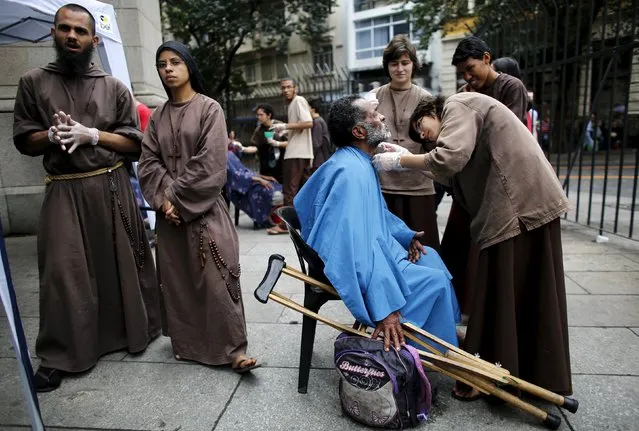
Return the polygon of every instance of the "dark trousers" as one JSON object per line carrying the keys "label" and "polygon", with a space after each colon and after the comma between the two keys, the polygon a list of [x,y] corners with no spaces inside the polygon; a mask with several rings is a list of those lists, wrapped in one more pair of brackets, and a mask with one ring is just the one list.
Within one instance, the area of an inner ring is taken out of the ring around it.
{"label": "dark trousers", "polygon": [[310,159],[285,159],[283,162],[283,185],[284,205],[289,206],[293,205],[293,200],[299,190],[308,179],[311,173],[310,168]]}
{"label": "dark trousers", "polygon": [[452,195],[452,188],[448,186],[443,185],[437,182],[434,182],[435,192],[435,210],[437,210],[439,205],[443,199],[445,194]]}

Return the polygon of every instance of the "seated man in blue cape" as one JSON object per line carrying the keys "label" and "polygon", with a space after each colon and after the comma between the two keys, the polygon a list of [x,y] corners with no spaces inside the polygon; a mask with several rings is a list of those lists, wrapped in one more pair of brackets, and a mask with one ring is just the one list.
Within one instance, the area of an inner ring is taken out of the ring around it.
{"label": "seated man in blue cape", "polygon": [[294,199],[294,205],[301,223],[302,237],[319,255],[325,264],[325,275],[336,289],[349,310],[359,322],[375,328],[373,337],[383,333],[387,350],[391,344],[397,349],[405,342],[400,323],[404,319],[457,347],[456,326],[460,317],[457,301],[450,281],[451,276],[437,252],[431,248],[422,246],[418,240],[424,233],[410,230],[405,223],[387,209],[371,159],[377,146],[391,138],[383,116],[375,110],[373,103],[357,96],[347,96],[335,102],[329,112],[328,125],[332,141],[339,148],[309,179]]}

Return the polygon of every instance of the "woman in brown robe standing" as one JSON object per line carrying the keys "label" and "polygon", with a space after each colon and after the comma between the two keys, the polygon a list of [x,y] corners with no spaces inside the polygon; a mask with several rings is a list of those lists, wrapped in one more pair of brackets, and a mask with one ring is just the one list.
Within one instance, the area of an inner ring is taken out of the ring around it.
{"label": "woman in brown robe standing", "polygon": [[[411,118],[411,135],[433,149],[424,155],[413,155],[396,146],[389,152],[375,156],[373,162],[379,170],[411,168],[421,170],[440,182],[448,181],[453,188],[457,201],[471,216],[470,236],[480,249],[475,290],[464,348],[490,362],[499,362],[514,375],[561,394],[572,394],[565,287],[559,217],[569,209],[569,204],[555,173],[538,144],[527,128],[506,106],[492,98],[478,93],[457,93],[448,99],[427,97],[418,106]],[[477,392],[458,383],[453,396],[466,400],[476,398]]]}
{"label": "woman in brown robe standing", "polygon": [[[416,154],[424,152],[421,145],[407,136],[410,128],[410,116],[421,98],[430,94],[411,82],[419,67],[415,48],[406,35],[397,35],[390,42],[383,53],[383,67],[391,82],[373,90],[379,103],[377,110],[386,118],[385,122],[391,133],[393,143],[401,146]],[[435,191],[432,179],[422,173],[388,172],[381,172],[380,181],[384,198],[390,211],[401,219],[412,229],[418,232],[425,232],[420,242],[439,251],[440,242],[435,209]]]}
{"label": "woman in brown robe standing", "polygon": [[143,139],[142,152],[138,168],[140,184],[145,197],[154,209],[163,215],[157,220],[157,264],[164,309],[164,331],[171,339],[176,359],[191,360],[210,365],[230,364],[236,372],[243,373],[259,366],[255,359],[246,356],[247,340],[245,319],[240,286],[239,242],[226,205],[221,193],[226,181],[227,157],[227,138],[224,114],[220,105],[214,100],[206,96],[201,76],[186,46],[170,40],[159,47],[156,54],[156,67],[170,100],[154,111]]}

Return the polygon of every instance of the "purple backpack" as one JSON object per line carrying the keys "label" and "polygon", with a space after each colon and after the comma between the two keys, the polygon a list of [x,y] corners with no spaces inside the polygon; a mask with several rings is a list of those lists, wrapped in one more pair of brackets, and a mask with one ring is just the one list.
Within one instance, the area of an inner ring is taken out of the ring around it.
{"label": "purple backpack", "polygon": [[398,351],[392,348],[388,352],[384,351],[383,341],[341,333],[335,341],[334,363],[340,375],[339,394],[343,411],[350,417],[356,421],[372,427],[391,429],[401,429],[415,426],[427,420],[428,414],[431,404],[431,387],[422,367],[417,350],[410,346],[404,346]]}

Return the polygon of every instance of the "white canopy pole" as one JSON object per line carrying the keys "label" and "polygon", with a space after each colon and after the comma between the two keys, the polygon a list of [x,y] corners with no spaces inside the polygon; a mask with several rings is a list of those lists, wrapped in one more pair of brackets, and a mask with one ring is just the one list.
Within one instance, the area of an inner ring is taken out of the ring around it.
{"label": "white canopy pole", "polygon": [[33,371],[27,346],[24,331],[17,307],[16,300],[9,269],[2,225],[0,223],[0,301],[2,302],[9,324],[11,337],[10,337],[18,362],[20,381],[32,429],[38,431],[44,430],[37,397],[35,391],[31,378]]}

